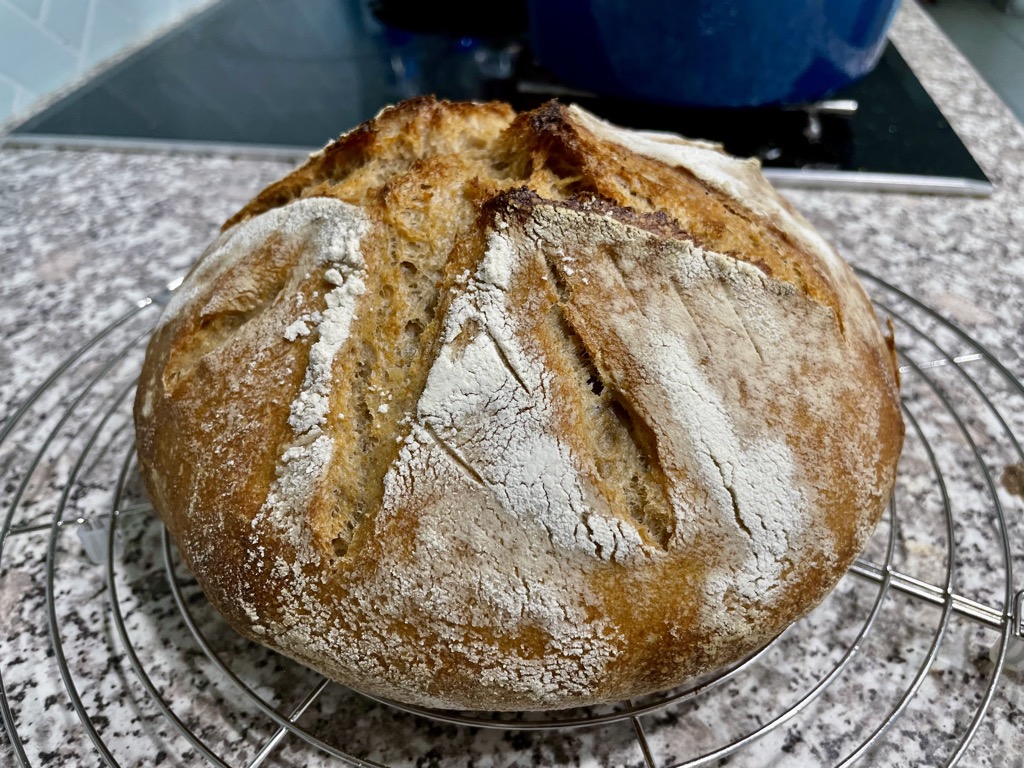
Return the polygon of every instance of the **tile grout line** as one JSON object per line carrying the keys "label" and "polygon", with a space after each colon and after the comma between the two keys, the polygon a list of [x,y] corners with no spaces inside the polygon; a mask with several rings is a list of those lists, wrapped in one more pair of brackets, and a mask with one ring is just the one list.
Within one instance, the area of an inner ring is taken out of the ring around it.
{"label": "tile grout line", "polygon": [[[9,115],[13,115],[15,110],[15,106],[19,101],[22,94],[25,89],[18,83],[5,74],[0,73],[0,84],[5,84],[10,85],[13,90],[13,97],[9,105],[10,109]],[[0,104],[0,122],[4,121],[3,112],[3,104]]]}
{"label": "tile grout line", "polygon": [[[39,99],[39,95],[26,87],[19,84],[15,83],[15,96],[11,106],[11,116],[16,117],[17,115],[31,112],[32,105]],[[21,103],[24,96],[27,100],[26,103]]]}
{"label": "tile grout line", "polygon": [[89,4],[86,15],[86,18],[83,30],[81,43],[76,61],[76,76],[83,75],[87,68],[84,64],[87,50],[91,40],[95,23],[95,19],[97,0],[89,0]]}

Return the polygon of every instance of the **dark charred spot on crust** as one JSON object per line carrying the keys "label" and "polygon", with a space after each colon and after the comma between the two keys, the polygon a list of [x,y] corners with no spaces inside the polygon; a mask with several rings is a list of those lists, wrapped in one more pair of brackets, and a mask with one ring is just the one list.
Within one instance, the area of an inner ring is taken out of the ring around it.
{"label": "dark charred spot on crust", "polygon": [[581,135],[578,128],[571,120],[565,107],[556,101],[549,101],[534,111],[518,115],[510,130],[524,132],[534,146],[533,152],[542,166],[560,178],[574,180],[568,191],[570,195],[598,195],[595,171],[589,159],[586,140]]}
{"label": "dark charred spot on crust", "polygon": [[575,128],[569,121],[567,108],[556,100],[550,100],[531,112],[526,113],[532,130],[539,135],[551,132],[568,132],[575,135]]}
{"label": "dark charred spot on crust", "polygon": [[[598,196],[574,198],[559,201],[546,199],[524,186],[501,192],[485,202],[482,207],[483,218],[492,222],[498,217],[510,215],[521,220],[528,218],[536,208],[542,206],[585,213],[597,216],[610,216],[618,222],[640,229],[662,238],[690,241],[700,246],[700,242],[676,220],[662,211],[644,213]],[[766,266],[758,265],[769,274]]]}
{"label": "dark charred spot on crust", "polygon": [[895,328],[891,317],[886,319],[887,332],[884,336],[887,351],[890,364],[891,364],[895,379],[895,383],[898,389],[901,380],[895,340]]}
{"label": "dark charred spot on crust", "polygon": [[527,187],[521,186],[500,193],[484,201],[481,207],[481,212],[484,217],[491,220],[503,214],[514,214],[518,217],[529,214],[544,199]]}
{"label": "dark charred spot on crust", "polygon": [[425,108],[436,111],[436,107],[440,103],[438,99],[431,95],[420,95],[408,99],[388,107],[382,112],[381,117],[407,112],[412,115],[417,115]]}

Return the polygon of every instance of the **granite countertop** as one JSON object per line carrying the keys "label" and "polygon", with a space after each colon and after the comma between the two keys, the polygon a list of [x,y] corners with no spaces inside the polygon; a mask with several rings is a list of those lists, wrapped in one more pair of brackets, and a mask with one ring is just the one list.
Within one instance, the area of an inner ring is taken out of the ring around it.
{"label": "granite countertop", "polygon": [[[557,731],[478,729],[414,717],[320,681],[311,671],[240,639],[213,614],[171,550],[169,581],[160,527],[144,504],[131,461],[130,400],[144,340],[160,308],[143,300],[185,271],[227,216],[290,166],[284,161],[183,153],[0,147],[0,412],[5,424],[61,361],[119,318],[123,319],[29,405],[0,448],[0,510],[14,509],[0,547],[0,675],[18,739],[0,733],[0,765],[103,764],[102,751],[116,764],[200,765],[205,749],[228,764],[325,765],[346,754],[369,765],[673,765],[722,748],[777,720],[769,733],[738,748],[729,765],[832,765],[852,754],[895,711],[895,724],[870,743],[862,764],[896,766],[939,765],[951,758],[985,697],[992,699],[961,764],[987,767],[1024,766],[1024,674],[1007,668],[990,692],[991,647],[1001,636],[1008,584],[994,508],[1003,509],[1013,569],[1024,574],[1024,461],[1006,428],[1024,442],[1024,393],[1003,377],[1024,378],[1024,129],[921,10],[906,2],[892,29],[893,40],[996,186],[990,199],[856,192],[792,191],[786,193],[855,266],[868,271],[864,285],[894,322],[905,357],[904,395],[911,421],[896,494],[896,524],[883,523],[864,555],[866,561],[884,564],[891,533],[893,584],[878,603],[880,572],[865,563],[818,609],[725,684],[640,717]],[[280,731],[263,706],[294,718],[319,744]],[[999,369],[975,346],[898,291],[954,322],[1002,363]],[[107,515],[117,507],[114,554],[107,558]],[[215,656],[206,654],[182,616],[188,616]],[[823,680],[830,682],[814,700],[805,698]]]}

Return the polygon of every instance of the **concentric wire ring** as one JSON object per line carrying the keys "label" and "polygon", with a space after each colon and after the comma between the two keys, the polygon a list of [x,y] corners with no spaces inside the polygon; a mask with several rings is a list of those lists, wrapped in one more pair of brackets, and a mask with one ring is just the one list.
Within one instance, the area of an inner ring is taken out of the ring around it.
{"label": "concentric wire ring", "polygon": [[[1002,444],[1024,464],[1024,451],[1000,409],[968,367],[985,365],[1011,397],[1024,397],[1024,387],[983,346],[916,299],[863,270],[859,274],[876,298],[876,305],[899,325],[900,338],[929,350],[927,362],[905,351],[900,359],[907,374],[925,387],[962,440],[986,496],[1002,557],[1004,593],[994,606],[978,604],[954,592],[955,547],[953,503],[926,427],[912,400],[905,403],[904,412],[910,432],[922,447],[941,501],[946,549],[943,578],[936,584],[923,583],[894,569],[895,534],[900,520],[899,497],[889,506],[887,543],[882,563],[859,560],[851,572],[876,583],[878,592],[841,657],[812,680],[792,705],[769,716],[764,723],[717,747],[672,763],[674,768],[705,765],[739,753],[801,715],[837,680],[849,672],[889,596],[898,591],[942,609],[923,659],[893,705],[857,737],[860,742],[834,764],[848,766],[866,755],[903,716],[935,662],[953,616],[960,615],[1000,632],[994,659],[980,700],[945,763],[952,766],[965,754],[994,697],[1010,644],[1018,638],[1020,593],[1015,595],[1007,524],[991,467],[960,408],[968,407],[934,374],[937,367],[947,371],[972,393],[997,429]],[[151,325],[136,328],[150,303],[147,299],[110,325],[58,367],[0,429],[0,461],[11,451],[2,473],[9,487],[0,539],[0,585],[6,549],[10,538],[48,529],[46,572],[46,613],[51,651],[69,701],[103,763],[120,765],[84,700],[65,653],[57,581],[60,533],[86,520],[66,517],[82,472],[99,463],[97,456],[124,436],[108,434],[115,419],[122,416],[135,382],[118,378],[118,365],[139,348]],[[435,711],[377,700],[375,705],[449,725],[478,729],[556,732],[624,722],[632,726],[646,765],[660,768],[640,718],[698,701],[753,669],[771,649],[771,645],[718,677],[644,702],[625,702],[611,710],[517,716]],[[213,668],[277,729],[248,763],[257,766],[267,759],[287,736],[294,736],[313,749],[363,768],[387,768],[384,764],[333,743],[298,721],[331,683],[321,679],[289,712],[281,711],[247,682],[219,655],[193,615],[180,578],[176,553],[165,530],[160,531],[165,578],[181,621]],[[120,522],[128,515],[126,490],[134,474],[134,449],[128,445],[112,488],[105,563],[110,619],[139,686],[177,734],[214,765],[230,765],[229,757],[218,753],[177,714],[177,701],[165,697],[152,679],[126,621],[118,579],[120,563],[117,544]],[[66,441],[83,441],[59,489],[49,525],[18,523],[28,508],[27,496],[32,479],[85,404],[101,386],[116,385],[103,404]],[[31,445],[26,419],[43,400],[63,397],[63,411],[23,469],[15,465],[21,447]],[[0,714],[18,760],[24,765],[34,764],[20,732],[4,666],[0,666]],[[955,339],[970,352],[954,358],[916,319]],[[114,338],[128,329],[134,333],[108,352]],[[83,376],[83,360],[92,365]]]}

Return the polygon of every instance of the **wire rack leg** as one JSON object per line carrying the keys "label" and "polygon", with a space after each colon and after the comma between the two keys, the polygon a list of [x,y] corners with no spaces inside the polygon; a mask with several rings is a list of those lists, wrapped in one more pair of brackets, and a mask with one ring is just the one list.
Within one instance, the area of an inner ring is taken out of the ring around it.
{"label": "wire rack leg", "polygon": [[[249,764],[247,768],[259,768],[289,732],[286,728],[280,727],[271,739],[257,754]],[[329,684],[330,680],[324,679],[306,696],[289,716],[289,722],[295,723]]]}
{"label": "wire rack leg", "polygon": [[642,723],[638,717],[630,718],[647,768],[656,768],[656,764],[653,757],[650,746],[645,733]]}

